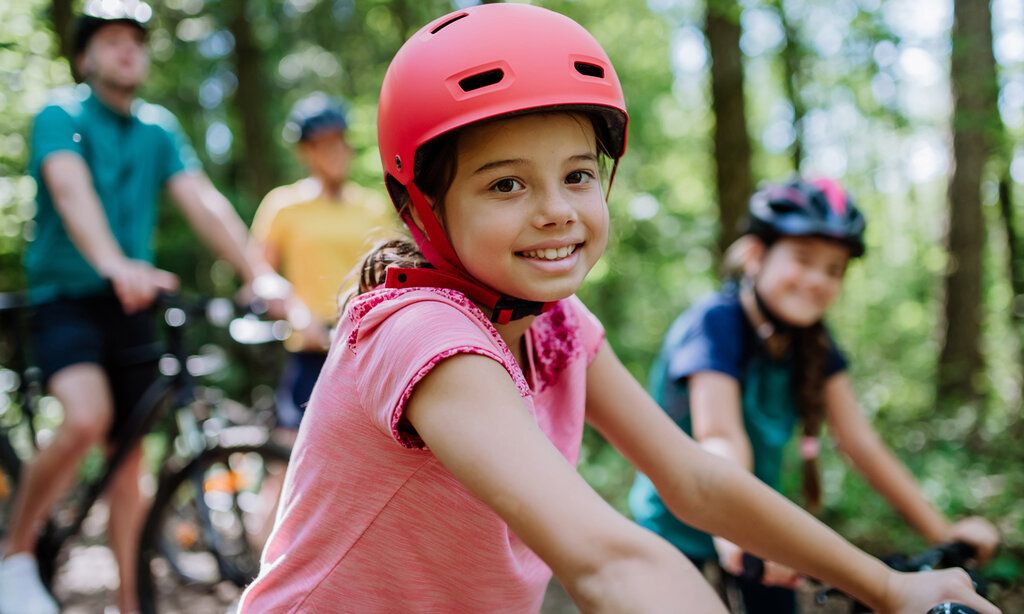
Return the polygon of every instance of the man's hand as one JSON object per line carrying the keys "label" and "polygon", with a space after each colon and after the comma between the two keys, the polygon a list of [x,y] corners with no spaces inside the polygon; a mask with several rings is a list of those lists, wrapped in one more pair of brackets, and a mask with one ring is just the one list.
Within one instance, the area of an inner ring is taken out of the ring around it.
{"label": "man's hand", "polygon": [[292,295],[291,283],[276,273],[272,272],[266,272],[255,277],[239,291],[239,301],[250,304],[259,300],[265,307],[267,316],[273,319],[286,319],[288,315],[288,308]]}
{"label": "man's hand", "polygon": [[131,314],[147,308],[152,304],[158,294],[163,291],[169,292],[177,290],[179,286],[179,278],[172,273],[155,267],[143,261],[126,258],[118,258],[101,267],[99,271],[100,275],[109,280],[120,303],[126,314]]}

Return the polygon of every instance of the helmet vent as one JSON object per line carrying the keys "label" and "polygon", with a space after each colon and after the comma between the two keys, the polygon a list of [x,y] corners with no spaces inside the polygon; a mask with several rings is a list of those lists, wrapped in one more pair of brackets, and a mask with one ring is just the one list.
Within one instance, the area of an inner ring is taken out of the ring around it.
{"label": "helmet vent", "polygon": [[584,75],[599,78],[604,78],[604,69],[600,66],[594,64],[578,61],[574,62],[574,68],[580,73]]}
{"label": "helmet vent", "polygon": [[497,68],[480,73],[461,79],[458,83],[463,91],[468,92],[499,83],[504,77],[504,70]]}
{"label": "helmet vent", "polygon": [[451,18],[438,25],[430,31],[431,34],[435,34],[444,28],[461,19],[468,16],[468,13],[462,13]]}

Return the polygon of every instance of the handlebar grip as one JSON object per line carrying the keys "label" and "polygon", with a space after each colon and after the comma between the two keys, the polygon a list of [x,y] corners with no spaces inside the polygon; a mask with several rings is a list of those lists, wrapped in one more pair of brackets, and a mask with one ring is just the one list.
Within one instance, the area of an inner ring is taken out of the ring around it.
{"label": "handlebar grip", "polygon": [[942,545],[937,548],[942,551],[943,555],[942,563],[948,566],[961,566],[965,563],[976,558],[977,554],[976,548],[968,543],[958,541]]}
{"label": "handlebar grip", "polygon": [[739,577],[745,580],[759,582],[764,578],[765,565],[764,560],[747,552],[743,552],[742,557],[742,570]]}
{"label": "handlebar grip", "polygon": [[979,614],[976,610],[962,604],[947,602],[936,606],[929,610],[926,614]]}

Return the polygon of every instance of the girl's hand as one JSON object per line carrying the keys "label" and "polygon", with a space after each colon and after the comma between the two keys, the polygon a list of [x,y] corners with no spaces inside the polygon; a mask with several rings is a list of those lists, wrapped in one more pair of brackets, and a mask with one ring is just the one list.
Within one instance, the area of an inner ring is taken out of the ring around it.
{"label": "girl's hand", "polygon": [[803,577],[795,570],[779,563],[766,560],[765,565],[764,574],[761,581],[765,586],[775,586],[792,589],[798,588],[803,582]]}
{"label": "girl's hand", "polygon": [[997,529],[990,521],[978,516],[972,516],[960,520],[953,524],[946,538],[949,541],[958,541],[966,543],[974,547],[977,552],[978,563],[983,565],[991,559],[1000,543],[1000,537]]}
{"label": "girl's hand", "polygon": [[[802,584],[803,578],[798,572],[782,564],[770,561],[765,561],[763,574],[759,581],[763,584],[769,586],[778,586],[788,588],[796,588]],[[743,551],[738,545],[717,536],[714,541],[719,557],[719,563],[723,570],[735,576],[743,576]]]}
{"label": "girl's hand", "polygon": [[721,537],[714,537],[713,541],[719,558],[719,564],[723,570],[732,575],[739,576],[742,574],[743,570],[742,558],[743,552],[741,548],[735,544]]}
{"label": "girl's hand", "polygon": [[1001,614],[1001,610],[976,593],[971,580],[967,573],[961,569],[946,569],[946,570],[912,573],[891,572],[887,581],[888,593],[884,605],[879,611],[883,614],[922,614],[937,605],[947,602],[960,603],[976,610],[982,614]]}

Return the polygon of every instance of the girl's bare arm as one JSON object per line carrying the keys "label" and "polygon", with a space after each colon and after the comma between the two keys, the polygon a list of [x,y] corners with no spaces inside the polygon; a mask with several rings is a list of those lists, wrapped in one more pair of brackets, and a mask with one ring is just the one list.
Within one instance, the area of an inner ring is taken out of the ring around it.
{"label": "girl's bare arm", "polygon": [[987,561],[999,543],[998,534],[991,524],[979,518],[952,524],[927,499],[913,476],[882,440],[860,409],[848,376],[842,372],[826,381],[824,396],[829,427],[839,447],[859,473],[926,539],[934,543],[955,539],[966,541],[978,548],[980,558]]}
{"label": "girl's bare arm", "polygon": [[473,493],[502,517],[517,535],[547,563],[583,611],[590,612],[677,612],[682,603],[692,607],[692,611],[725,613],[725,609],[694,567],[669,544],[620,515],[593,491],[540,430],[503,367],[489,358],[465,354],[442,361],[418,384],[407,406],[406,417],[438,459]]}
{"label": "girl's bare arm", "polygon": [[783,563],[848,592],[877,611],[917,614],[946,599],[962,602],[986,614],[993,614],[999,610],[975,594],[964,574],[953,573],[925,574],[896,574],[879,562],[856,548],[802,510],[765,486],[744,469],[705,452],[667,417],[617,359],[610,347],[605,343],[588,371],[587,409],[590,422],[652,480],[669,509],[685,521],[711,533],[724,536],[757,555]]}

